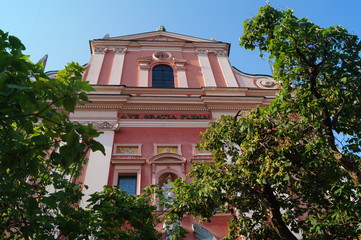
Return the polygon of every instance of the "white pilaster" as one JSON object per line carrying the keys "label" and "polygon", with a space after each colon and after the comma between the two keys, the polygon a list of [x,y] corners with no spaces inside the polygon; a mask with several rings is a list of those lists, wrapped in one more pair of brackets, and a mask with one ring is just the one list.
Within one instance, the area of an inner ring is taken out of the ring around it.
{"label": "white pilaster", "polygon": [[197,52],[199,61],[203,75],[205,86],[206,87],[213,87],[217,86],[216,83],[212,70],[208,56],[208,51],[205,49],[197,49],[196,52]]}
{"label": "white pilaster", "polygon": [[103,131],[105,132],[95,139],[103,145],[105,149],[105,155],[104,155],[98,151],[96,152],[91,152],[89,158],[86,171],[86,175],[84,180],[84,184],[88,186],[88,189],[83,190],[84,195],[80,205],[84,208],[87,204],[87,200],[91,197],[89,195],[95,192],[103,191],[103,186],[108,184],[108,178],[112,152],[112,148],[114,137],[114,131],[110,129],[107,131]]}
{"label": "white pilaster", "polygon": [[108,49],[104,47],[96,47],[94,48],[94,52],[92,55],[90,63],[90,66],[86,81],[89,81],[90,84],[97,84],[99,76],[103,62],[106,50]]}
{"label": "white pilaster", "polygon": [[178,69],[177,72],[178,81],[178,85],[177,87],[183,88],[187,88],[188,86],[186,75],[186,74],[185,70],[181,69]]}
{"label": "white pilaster", "polygon": [[126,49],[127,48],[115,48],[115,54],[113,62],[109,80],[109,85],[120,85],[123,68]]}
{"label": "white pilaster", "polygon": [[239,87],[236,79],[233,73],[230,63],[228,59],[227,52],[224,50],[217,50],[213,52],[216,54],[216,55],[224,78],[227,85],[227,87]]}
{"label": "white pilaster", "polygon": [[186,88],[188,88],[188,84],[186,74],[186,65],[187,61],[188,60],[184,59],[173,58],[174,64],[176,68],[177,75],[177,79],[178,79],[175,85],[175,87]]}
{"label": "white pilaster", "polygon": [[146,69],[142,68],[140,69],[139,70],[139,87],[148,87],[148,81],[149,69]]}

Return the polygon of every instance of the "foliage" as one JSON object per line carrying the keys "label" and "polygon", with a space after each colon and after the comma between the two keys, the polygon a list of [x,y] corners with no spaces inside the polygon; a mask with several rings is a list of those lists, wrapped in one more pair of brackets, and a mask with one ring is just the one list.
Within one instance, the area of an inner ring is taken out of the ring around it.
{"label": "foliage", "polygon": [[[278,100],[282,105],[276,110],[288,114],[294,113],[301,116],[301,120],[315,128],[326,140],[330,151],[334,156],[335,160],[348,172],[355,184],[361,185],[360,158],[353,153],[360,153],[361,124],[361,70],[361,60],[360,56],[361,42],[357,36],[349,33],[340,26],[331,27],[324,29],[305,18],[299,19],[293,16],[293,10],[278,11],[267,5],[261,9],[258,15],[254,18],[245,22],[244,35],[241,39],[241,45],[249,49],[258,48],[262,51],[270,53],[270,58],[275,58],[274,69],[274,78],[281,83],[282,89]],[[336,147],[334,132],[350,136],[347,143],[343,148],[343,153]]]}
{"label": "foliage", "polygon": [[155,217],[151,216],[152,207],[148,205],[149,198],[143,195],[138,198],[133,196],[128,196],[116,189],[107,188],[105,192],[93,194],[90,200],[90,209],[79,208],[79,203],[83,195],[80,190],[84,187],[73,181],[79,174],[86,161],[86,156],[89,150],[105,152],[103,146],[93,139],[100,134],[90,125],[85,126],[71,122],[69,118],[69,113],[74,111],[77,104],[82,104],[89,101],[86,92],[93,90],[87,82],[82,81],[83,67],[76,63],[72,63],[66,66],[64,70],[59,71],[56,78],[50,78],[44,71],[42,64],[34,64],[22,52],[25,48],[18,38],[6,34],[0,30],[0,239],[88,239],[96,237],[100,239],[116,239],[107,236],[121,236],[118,229],[124,223],[132,225],[134,229],[128,229],[123,232],[128,237],[123,239],[156,239],[156,234],[153,229]]}
{"label": "foliage", "polygon": [[[282,88],[273,103],[266,108],[257,108],[247,113],[240,112],[235,116],[221,116],[203,135],[199,147],[213,152],[215,164],[202,163],[195,165],[189,174],[194,180],[189,184],[178,179],[174,190],[177,194],[177,202],[170,211],[173,215],[180,217],[185,213],[202,216],[207,219],[214,215],[217,207],[233,214],[229,224],[230,229],[228,239],[235,239],[241,235],[251,239],[296,239],[296,232],[304,239],[356,239],[361,233],[361,177],[360,172],[361,102],[360,55],[361,43],[359,39],[339,26],[324,29],[312,23],[307,18],[299,19],[294,16],[292,10],[279,11],[267,5],[261,9],[256,17],[246,21],[244,35],[241,39],[241,45],[249,49],[258,48],[275,59],[274,70],[274,79],[278,81]],[[335,132],[350,136],[344,146],[337,147]]]}
{"label": "foliage", "polygon": [[150,189],[145,193],[136,196],[127,194],[116,187],[105,186],[104,192],[92,194],[88,206],[91,217],[90,225],[94,226],[93,231],[93,236],[97,239],[146,239],[153,240],[158,239],[163,235],[155,230],[156,225],[161,221],[154,213],[156,209],[156,205],[150,204],[152,201]]}

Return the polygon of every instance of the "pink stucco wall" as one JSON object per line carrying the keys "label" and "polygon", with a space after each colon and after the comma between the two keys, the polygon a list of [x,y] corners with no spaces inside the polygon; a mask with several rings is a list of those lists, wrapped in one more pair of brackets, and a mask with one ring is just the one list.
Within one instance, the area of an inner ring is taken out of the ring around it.
{"label": "pink stucco wall", "polygon": [[139,52],[132,51],[128,51],[125,56],[125,58],[123,67],[123,71],[120,84],[133,87],[138,85],[139,73],[137,62],[141,55]]}
{"label": "pink stucco wall", "polygon": [[[143,152],[139,158],[147,159],[146,163],[142,167],[142,176],[141,189],[151,184],[151,174],[152,176],[149,160],[151,158],[155,155],[154,150],[154,144],[181,144],[181,148],[182,156],[187,159],[185,168],[186,167],[187,172],[191,166],[190,158],[194,157],[193,154],[192,144],[196,144],[200,139],[200,133],[206,130],[205,128],[153,128],[149,127],[149,128],[143,127],[145,128],[120,128],[115,137],[114,144],[142,144],[141,151]],[[109,183],[107,184],[112,184],[113,180],[113,176],[114,166],[112,165],[109,176]]]}
{"label": "pink stucco wall", "polygon": [[199,62],[198,57],[195,53],[188,52],[184,52],[183,54],[185,59],[187,59],[186,69],[186,74],[189,88],[199,88],[203,86],[205,86],[201,69]]}

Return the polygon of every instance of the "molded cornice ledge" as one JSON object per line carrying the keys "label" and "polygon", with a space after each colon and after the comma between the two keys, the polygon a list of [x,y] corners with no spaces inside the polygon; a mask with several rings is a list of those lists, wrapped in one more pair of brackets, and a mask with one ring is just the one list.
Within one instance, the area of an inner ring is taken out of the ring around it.
{"label": "molded cornice ledge", "polygon": [[117,121],[107,122],[109,121],[75,121],[72,123],[77,123],[83,125],[93,124],[94,129],[98,130],[107,131],[113,130],[111,131],[116,131],[119,129],[119,125]]}

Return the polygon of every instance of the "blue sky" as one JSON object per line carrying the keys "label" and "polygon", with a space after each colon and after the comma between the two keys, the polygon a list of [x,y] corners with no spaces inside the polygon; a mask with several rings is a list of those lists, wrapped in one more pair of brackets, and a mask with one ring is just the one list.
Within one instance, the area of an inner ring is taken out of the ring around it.
{"label": "blue sky", "polygon": [[[232,65],[247,73],[254,73],[271,74],[267,59],[263,60],[259,57],[258,52],[241,49],[238,44],[238,38],[242,35],[243,21],[255,15],[260,7],[265,4],[266,0],[185,0],[181,1],[163,0],[105,0],[99,1],[87,0],[0,0],[2,10],[0,16],[0,29],[20,38],[27,48],[25,53],[31,56],[31,60],[35,62],[45,55],[49,54],[46,70],[57,70],[62,68],[67,62],[76,61],[82,64],[86,63],[90,60],[89,40],[101,38],[107,33],[112,37],[156,30],[160,25],[164,25],[168,31],[208,39],[214,37],[220,41],[232,43],[230,58]],[[297,17],[308,17],[311,21],[324,27],[335,25],[342,25],[356,35],[361,36],[361,0],[268,0],[273,6],[280,9],[293,8]]]}

